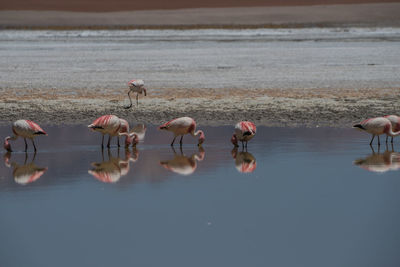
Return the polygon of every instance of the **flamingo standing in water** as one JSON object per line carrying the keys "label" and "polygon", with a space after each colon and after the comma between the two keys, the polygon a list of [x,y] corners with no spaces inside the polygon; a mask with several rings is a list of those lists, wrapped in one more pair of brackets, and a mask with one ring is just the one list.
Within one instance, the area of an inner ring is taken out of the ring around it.
{"label": "flamingo standing in water", "polygon": [[194,137],[199,136],[198,142],[198,146],[201,146],[205,139],[204,131],[200,130],[199,130],[195,132],[196,128],[196,123],[193,118],[187,117],[180,117],[182,118],[177,118],[170,121],[160,126],[159,127],[160,130],[165,130],[170,131],[174,133],[174,138],[171,144],[172,147],[174,143],[177,136],[181,136],[180,142],[180,146],[182,146],[182,142],[184,134],[190,134]]}
{"label": "flamingo standing in water", "polygon": [[47,134],[39,125],[32,121],[28,120],[16,120],[12,125],[12,130],[14,134],[12,137],[8,136],[5,138],[4,143],[4,147],[7,151],[12,152],[11,146],[9,142],[9,141],[13,141],[20,137],[24,138],[25,146],[25,152],[27,151],[27,147],[28,147],[26,139],[31,139],[34,149],[34,151],[37,151],[34,141],[34,138],[39,135],[47,135]]}
{"label": "flamingo standing in water", "polygon": [[[400,131],[400,117],[395,115],[388,115],[383,117],[386,118],[391,122],[393,131],[395,132]],[[388,134],[386,137],[386,144],[388,140]],[[391,143],[393,143],[393,135],[391,138]]]}
{"label": "flamingo standing in water", "polygon": [[231,139],[232,144],[236,147],[238,147],[238,141],[242,141],[242,147],[246,147],[247,149],[247,145],[248,141],[252,139],[256,133],[256,128],[255,124],[249,121],[241,121],[235,125],[235,131]]}
{"label": "flamingo standing in water", "polygon": [[104,135],[108,134],[110,136],[109,137],[107,145],[108,149],[110,146],[111,138],[114,136],[124,136],[126,137],[125,141],[125,145],[126,147],[130,145],[131,143],[131,135],[126,131],[127,132],[122,132],[120,131],[121,127],[121,119],[114,115],[103,115],[95,120],[92,124],[88,125],[88,128],[92,129],[93,131],[97,131],[101,133],[102,133],[102,146],[101,144],[102,148],[104,144]]}
{"label": "flamingo standing in water", "polygon": [[400,131],[394,132],[392,130],[392,125],[389,119],[382,117],[376,117],[378,118],[373,118],[367,119],[353,126],[353,128],[357,128],[363,131],[365,131],[373,135],[370,144],[371,146],[375,136],[378,136],[378,145],[380,145],[380,141],[379,136],[383,134],[385,134],[393,137],[399,135],[400,135]]}
{"label": "flamingo standing in water", "polygon": [[[120,117],[120,126],[119,133],[129,133],[129,124],[125,119],[121,119]],[[120,147],[120,143],[119,139],[120,135],[118,135],[118,144],[117,142],[118,147]]]}
{"label": "flamingo standing in water", "polygon": [[131,92],[135,92],[136,94],[136,101],[138,106],[138,95],[144,93],[145,97],[147,95],[147,91],[145,87],[144,89],[144,81],[140,79],[134,79],[128,82],[129,89],[128,96],[130,101],[130,105],[125,107],[125,109],[128,109],[132,107],[132,101],[130,95]]}

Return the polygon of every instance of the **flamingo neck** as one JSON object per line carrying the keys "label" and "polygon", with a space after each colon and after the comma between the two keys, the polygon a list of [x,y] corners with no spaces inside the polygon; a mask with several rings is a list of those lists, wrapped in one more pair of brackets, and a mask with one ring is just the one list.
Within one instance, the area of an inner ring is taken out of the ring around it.
{"label": "flamingo neck", "polygon": [[400,131],[396,132],[393,132],[391,123],[389,123],[387,129],[386,133],[391,136],[393,137],[396,136],[400,135]]}

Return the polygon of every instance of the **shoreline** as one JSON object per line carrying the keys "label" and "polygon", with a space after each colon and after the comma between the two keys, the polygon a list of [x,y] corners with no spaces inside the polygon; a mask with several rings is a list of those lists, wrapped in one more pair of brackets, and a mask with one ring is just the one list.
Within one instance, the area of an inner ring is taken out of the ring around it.
{"label": "shoreline", "polygon": [[[163,89],[161,93],[152,94],[150,91],[147,97],[139,96],[139,108],[135,104],[127,111],[123,107],[129,103],[124,90],[118,94],[110,95],[105,89],[101,95],[89,92],[72,95],[62,95],[50,89],[39,90],[40,95],[30,95],[20,96],[2,95],[0,102],[0,111],[7,120],[0,121],[0,125],[4,125],[21,118],[30,119],[42,124],[57,125],[85,124],[102,115],[113,114],[126,119],[130,122],[147,123],[156,125],[174,118],[184,116],[191,116],[201,125],[213,126],[220,125],[231,125],[240,120],[250,120],[261,126],[310,127],[348,127],[366,118],[394,114],[400,109],[400,88],[389,88],[385,89],[337,89],[333,91],[328,89],[299,89],[287,90],[255,89],[250,92],[235,89],[217,90],[208,90],[204,93],[194,89]],[[186,91],[186,96],[182,96],[181,91]]]}
{"label": "shoreline", "polygon": [[346,26],[369,27],[400,27],[400,3],[393,2],[391,3],[330,4],[305,6],[304,5],[292,6],[227,7],[147,10],[100,12],[32,10],[0,10],[0,29],[54,29],[59,30],[70,29],[188,29],[229,28],[233,29],[250,28],[276,28],[282,27],[286,28],[301,27],[342,27]]}

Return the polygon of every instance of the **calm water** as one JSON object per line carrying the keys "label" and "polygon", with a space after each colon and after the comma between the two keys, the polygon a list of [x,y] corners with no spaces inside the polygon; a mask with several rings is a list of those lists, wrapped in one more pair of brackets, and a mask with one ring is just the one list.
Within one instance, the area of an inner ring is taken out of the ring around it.
{"label": "calm water", "polygon": [[[148,125],[144,140],[135,151],[118,151],[115,146],[109,151],[100,149],[100,134],[89,132],[85,126],[65,127],[43,127],[50,136],[37,138],[38,154],[24,153],[22,139],[14,143],[12,156],[3,152],[4,163],[0,164],[0,266],[308,266],[399,266],[400,226],[400,172],[400,155],[383,146],[374,153],[369,146],[369,136],[350,129],[300,129],[259,127],[257,135],[249,144],[248,152],[233,151],[229,141],[233,127],[205,127],[206,141],[203,151],[198,149],[193,138],[185,136],[182,154],[177,145],[174,152],[169,145],[170,135]],[[10,134],[9,127],[0,127],[0,137]],[[399,140],[395,140],[394,151],[399,151]]]}

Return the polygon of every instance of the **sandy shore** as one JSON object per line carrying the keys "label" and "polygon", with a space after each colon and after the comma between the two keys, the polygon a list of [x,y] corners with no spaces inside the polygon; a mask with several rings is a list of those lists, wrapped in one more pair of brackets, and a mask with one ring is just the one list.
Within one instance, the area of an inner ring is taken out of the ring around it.
{"label": "sandy shore", "polygon": [[146,97],[141,96],[138,107],[134,106],[128,110],[122,108],[129,103],[123,89],[117,96],[115,91],[102,90],[101,94],[83,90],[79,91],[74,90],[73,95],[65,95],[69,92],[46,89],[29,92],[24,96],[17,96],[12,93],[2,94],[0,100],[0,110],[3,119],[2,124],[21,118],[27,118],[46,124],[67,124],[88,123],[98,116],[106,114],[114,114],[127,119],[132,123],[138,122],[158,124],[172,118],[182,116],[190,116],[196,119],[201,125],[229,125],[243,119],[255,121],[257,125],[276,126],[304,126],[313,127],[317,126],[348,127],[364,118],[388,114],[397,114],[400,109],[400,88],[394,89],[367,89],[363,90],[343,89],[323,89],[317,90],[305,89],[299,90],[261,89],[248,91],[228,89],[224,90],[165,89],[159,90],[154,90]]}
{"label": "sandy shore", "polygon": [[146,10],[103,12],[92,12],[56,10],[17,10],[0,10],[0,28],[59,29],[82,29],[86,28],[101,29],[117,28],[115,29],[156,28],[244,28],[264,27],[271,28],[275,27],[346,26],[400,26],[400,3],[368,3],[366,4],[341,4],[306,6],[262,6],[256,7],[252,6],[238,7],[208,8],[192,8],[168,10]]}

